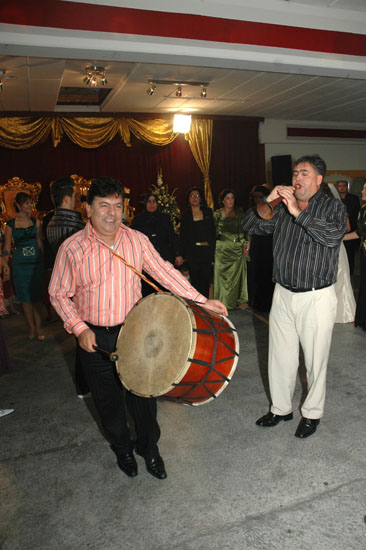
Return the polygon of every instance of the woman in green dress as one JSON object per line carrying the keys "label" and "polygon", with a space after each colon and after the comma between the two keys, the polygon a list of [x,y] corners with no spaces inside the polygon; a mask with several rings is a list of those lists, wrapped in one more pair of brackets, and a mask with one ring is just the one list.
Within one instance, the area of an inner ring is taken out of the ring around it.
{"label": "woman in green dress", "polygon": [[235,194],[233,190],[229,189],[225,189],[220,193],[218,201],[221,206],[214,214],[217,238],[216,245],[214,269],[214,298],[218,299],[224,303],[228,309],[234,309],[238,307],[245,309],[248,301],[247,280],[247,262],[249,258],[249,238],[247,234],[243,232],[242,226],[243,210],[235,207]]}
{"label": "woman in green dress", "polygon": [[40,340],[44,340],[45,336],[41,333],[41,312],[43,296],[43,256],[41,226],[40,221],[30,216],[33,209],[32,196],[20,191],[15,198],[15,208],[18,213],[16,217],[8,220],[5,230],[5,243],[3,253],[3,257],[7,264],[13,240],[14,246],[12,265],[13,279],[17,300],[22,303],[24,313],[29,329],[28,338],[32,340],[36,337]]}

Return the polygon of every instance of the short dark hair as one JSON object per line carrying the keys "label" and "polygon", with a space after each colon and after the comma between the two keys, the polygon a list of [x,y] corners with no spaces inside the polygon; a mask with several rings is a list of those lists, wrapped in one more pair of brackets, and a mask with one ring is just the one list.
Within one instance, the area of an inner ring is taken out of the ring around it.
{"label": "short dark hair", "polygon": [[32,201],[32,197],[28,194],[24,192],[20,192],[15,196],[14,203],[14,208],[16,212],[19,212],[19,209],[17,205],[22,206],[25,202],[29,200]]}
{"label": "short dark hair", "polygon": [[56,208],[60,207],[63,201],[66,196],[72,197],[75,190],[75,184],[72,178],[68,176],[61,178],[59,178],[51,182],[50,189],[52,199]]}
{"label": "short dark hair", "polygon": [[204,195],[202,191],[199,187],[193,186],[188,191],[186,195],[186,206],[190,208],[191,206],[189,200],[190,195],[193,191],[197,191],[199,193],[200,197],[200,206],[202,207],[206,207],[207,205]]}
{"label": "short dark hair", "polygon": [[89,189],[86,200],[87,204],[91,205],[95,197],[108,197],[114,195],[120,196],[123,200],[123,187],[121,183],[117,180],[110,177],[100,177],[92,180],[92,183]]}
{"label": "short dark hair", "polygon": [[233,189],[227,188],[225,189],[224,189],[219,193],[217,201],[219,206],[223,206],[223,201],[226,196],[231,193],[234,197],[234,200],[236,200],[236,195]]}
{"label": "short dark hair", "polygon": [[303,163],[310,163],[317,173],[323,177],[325,176],[327,170],[325,161],[317,154],[313,154],[315,155],[306,155],[301,157],[297,160],[296,160],[294,165],[295,167],[300,164]]}

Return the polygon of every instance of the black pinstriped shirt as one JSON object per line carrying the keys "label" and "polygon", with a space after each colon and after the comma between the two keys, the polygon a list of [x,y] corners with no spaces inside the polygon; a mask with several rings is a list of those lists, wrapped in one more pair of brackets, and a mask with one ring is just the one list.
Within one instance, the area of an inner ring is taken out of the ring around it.
{"label": "black pinstriped shirt", "polygon": [[337,278],[339,250],[342,239],[347,230],[346,222],[347,212],[345,207],[340,200],[325,195],[323,191],[319,191],[310,198],[307,208],[299,214],[296,218],[289,213],[285,205],[281,203],[275,207],[274,217],[270,220],[263,220],[259,218],[255,210],[249,210],[245,215],[242,228],[252,234],[264,235],[273,233],[273,280],[286,287],[308,289],[321,287],[334,283]]}
{"label": "black pinstriped shirt", "polygon": [[55,209],[54,214],[49,223],[46,230],[47,238],[52,254],[52,266],[61,243],[76,232],[84,228],[85,225],[79,212],[59,207]]}

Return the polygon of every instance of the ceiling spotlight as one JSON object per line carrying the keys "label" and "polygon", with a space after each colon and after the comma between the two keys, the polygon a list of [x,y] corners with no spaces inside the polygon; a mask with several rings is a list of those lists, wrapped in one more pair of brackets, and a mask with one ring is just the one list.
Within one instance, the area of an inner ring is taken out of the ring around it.
{"label": "ceiling spotlight", "polygon": [[206,87],[203,87],[202,85],[201,90],[201,98],[206,98],[207,94],[207,92]]}
{"label": "ceiling spotlight", "polygon": [[150,83],[150,89],[149,87],[146,91],[147,95],[152,96],[154,93],[156,89],[156,84],[152,83]]}
{"label": "ceiling spotlight", "polygon": [[95,87],[98,85],[98,79],[100,79],[101,85],[105,86],[106,84],[107,86],[107,81],[105,73],[105,68],[103,67],[93,66],[89,66],[85,68],[86,74],[86,75],[83,80],[86,85],[89,85]]}
{"label": "ceiling spotlight", "polygon": [[176,97],[182,97],[182,88],[179,84],[177,87],[176,93]]}

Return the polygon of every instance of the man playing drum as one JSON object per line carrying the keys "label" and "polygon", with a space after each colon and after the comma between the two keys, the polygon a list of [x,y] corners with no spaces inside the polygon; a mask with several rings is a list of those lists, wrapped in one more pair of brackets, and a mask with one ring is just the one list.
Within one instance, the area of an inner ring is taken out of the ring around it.
{"label": "man playing drum", "polygon": [[[138,275],[116,257],[112,251],[120,255],[140,273],[144,270],[172,293],[197,302],[205,307],[227,315],[227,310],[221,302],[208,299],[196,291],[172,265],[161,258],[146,236],[121,224],[123,207],[123,188],[119,182],[110,178],[95,178],[92,183],[87,198],[86,210],[89,220],[84,229],[76,233],[62,244],[57,255],[49,289],[51,303],[64,322],[65,329],[77,337],[81,360],[85,376],[106,434],[117,457],[117,464],[124,473],[131,477],[136,476],[138,471],[133,451],[134,445],[127,422],[124,399],[124,393],[113,362],[106,356],[96,351],[94,347],[112,351],[116,349],[116,342],[121,326],[129,312],[141,297],[141,280]],[[136,438],[136,452],[144,458],[147,471],[158,479],[166,478],[165,466],[157,445],[160,435],[160,430],[157,420],[157,407],[155,398],[140,397],[125,391],[127,408],[135,424]]]}

